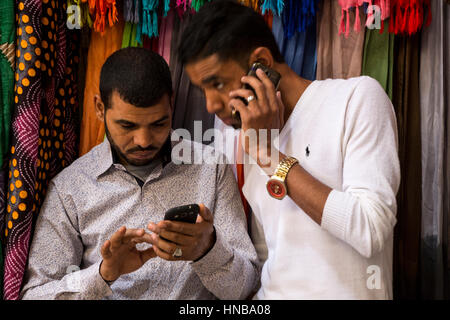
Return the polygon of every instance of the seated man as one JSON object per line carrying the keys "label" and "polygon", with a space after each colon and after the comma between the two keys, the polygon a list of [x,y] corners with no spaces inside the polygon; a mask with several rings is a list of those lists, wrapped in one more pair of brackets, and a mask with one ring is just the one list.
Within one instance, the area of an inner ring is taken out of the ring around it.
{"label": "seated man", "polygon": [[[21,298],[26,299],[243,299],[255,290],[259,277],[256,252],[246,232],[246,223],[239,192],[230,168],[223,164],[187,164],[177,165],[172,157],[171,125],[172,113],[172,83],[169,69],[163,58],[148,50],[140,48],[126,48],[116,52],[109,57],[102,68],[100,79],[100,96],[95,97],[97,115],[104,122],[107,139],[66,168],[51,181],[46,199],[39,214],[31,247]],[[172,207],[199,202],[201,210],[195,224],[169,221],[162,221],[166,210]],[[192,153],[207,147],[200,144],[193,144]],[[153,233],[145,233],[146,226]],[[178,143],[192,144],[184,140]]]}

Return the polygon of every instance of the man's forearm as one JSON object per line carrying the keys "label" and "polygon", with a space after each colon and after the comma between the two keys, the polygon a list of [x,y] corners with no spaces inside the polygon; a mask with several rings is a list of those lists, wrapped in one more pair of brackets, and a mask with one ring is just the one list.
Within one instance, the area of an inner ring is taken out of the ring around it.
{"label": "man's forearm", "polygon": [[[285,181],[287,188],[289,197],[309,216],[318,224],[320,225],[321,223],[323,212],[327,198],[332,189],[315,178],[310,174],[299,164],[296,164],[291,167]],[[263,169],[270,176],[274,173],[278,164],[286,155],[280,152],[279,153],[279,162],[271,161],[271,166]]]}

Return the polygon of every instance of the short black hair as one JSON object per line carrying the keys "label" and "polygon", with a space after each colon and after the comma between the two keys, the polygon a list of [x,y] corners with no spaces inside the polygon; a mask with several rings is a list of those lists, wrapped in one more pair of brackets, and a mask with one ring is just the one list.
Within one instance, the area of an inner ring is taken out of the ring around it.
{"label": "short black hair", "polygon": [[232,59],[245,66],[248,62],[248,59],[252,51],[258,47],[267,47],[271,52],[276,62],[283,63],[284,59],[276,42],[274,35],[262,16],[250,8],[233,1],[227,0],[216,0],[204,5],[192,18],[182,35],[180,43],[178,47],[179,58],[182,64],[194,62],[216,53],[221,61],[225,61]]}
{"label": "short black hair", "polygon": [[170,70],[166,62],[160,55],[145,48],[129,47],[118,50],[108,57],[102,67],[100,77],[100,94],[106,110],[111,107],[110,101],[113,91],[117,92],[122,100],[135,106],[144,108],[155,105],[166,94],[171,97],[173,91]]}

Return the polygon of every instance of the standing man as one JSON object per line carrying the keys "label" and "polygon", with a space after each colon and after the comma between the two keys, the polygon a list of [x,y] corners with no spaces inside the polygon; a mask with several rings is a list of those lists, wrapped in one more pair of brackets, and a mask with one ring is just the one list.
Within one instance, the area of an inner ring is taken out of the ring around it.
{"label": "standing man", "polygon": [[[162,56],[142,48],[126,48],[113,53],[103,65],[100,78],[100,96],[94,97],[98,118],[104,121],[107,139],[70,165],[52,180],[38,218],[31,246],[24,286],[21,293],[22,299],[245,299],[257,286],[259,275],[256,253],[246,231],[246,224],[237,186],[230,168],[216,161],[207,161],[214,164],[178,164],[171,151],[172,83],[168,66]],[[165,212],[171,207],[200,202],[200,213],[195,224],[163,220]],[[202,145],[183,140],[184,150],[202,152]],[[152,233],[144,232],[147,227]]]}
{"label": "standing man", "polygon": [[[261,16],[252,10],[233,1],[215,1],[205,5],[192,19],[184,33],[179,48],[180,58],[192,82],[204,90],[208,112],[213,113],[227,126],[241,127],[241,141],[246,142],[247,131],[279,129],[279,144],[259,142],[255,145],[243,143],[243,150],[259,164],[245,164],[245,181],[243,192],[252,209],[254,224],[262,228],[252,228],[252,238],[266,240],[268,254],[262,270],[261,287],[255,296],[256,299],[392,299],[392,275],[393,229],[396,222],[396,195],[400,180],[399,162],[397,152],[397,134],[395,114],[391,102],[377,81],[369,77],[316,81],[311,82],[298,76],[284,61],[273,35]],[[255,76],[245,76],[255,61],[281,73],[281,80],[277,89],[262,70],[258,69]],[[248,84],[253,90],[241,88]],[[262,247],[257,239],[256,248]],[[238,111],[241,121],[236,116]]]}

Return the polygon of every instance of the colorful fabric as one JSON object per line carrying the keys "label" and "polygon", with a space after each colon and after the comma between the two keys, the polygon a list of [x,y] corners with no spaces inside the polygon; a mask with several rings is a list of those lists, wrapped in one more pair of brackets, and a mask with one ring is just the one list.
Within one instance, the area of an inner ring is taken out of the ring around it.
{"label": "colorful fabric", "polygon": [[[5,207],[6,189],[7,177],[4,170],[0,167],[0,230],[4,230]],[[3,298],[3,267],[4,263],[3,246],[3,231],[0,235],[0,300],[4,299]]]}
{"label": "colorful fabric", "polygon": [[264,0],[261,7],[262,14],[264,14],[267,12],[265,11],[270,11],[275,15],[280,16],[282,13],[284,9],[284,0]]}
{"label": "colorful fabric", "polygon": [[18,299],[20,289],[28,254],[30,239],[36,218],[45,195],[48,183],[55,175],[76,158],[75,112],[77,108],[76,93],[76,72],[73,72],[78,62],[77,51],[78,31],[69,31],[66,26],[66,15],[67,3],[54,0],[41,1],[36,0],[25,2],[18,2],[16,19],[17,29],[17,40],[15,86],[15,111],[12,117],[12,138],[9,153],[9,165],[6,204],[6,227],[4,231],[6,243],[4,279],[4,299]]}
{"label": "colorful fabric", "polygon": [[[108,26],[111,27],[118,21],[118,12],[116,6],[116,0],[88,0],[89,4],[89,12],[93,15],[95,15],[95,18],[93,26],[95,31],[104,34],[107,25],[106,20],[108,20]],[[81,1],[87,1],[83,0]]]}
{"label": "colorful fabric", "polygon": [[124,0],[124,5],[123,14],[124,20],[125,22],[129,22],[133,24],[137,24],[140,22],[140,18],[141,6],[142,2],[138,0]]}
{"label": "colorful fabric", "polygon": [[97,119],[94,104],[94,95],[99,93],[99,84],[101,67],[106,60],[112,53],[121,48],[122,44],[122,38],[124,27],[124,22],[122,18],[112,27],[107,27],[103,36],[96,32],[92,32],[89,47],[87,60],[87,68],[85,78],[86,79],[84,92],[83,107],[83,112],[81,121],[80,136],[80,147],[79,154],[80,156],[88,152],[91,148],[100,143],[104,140],[105,131],[103,122]]}
{"label": "colorful fabric", "polygon": [[285,37],[288,39],[294,35],[296,31],[301,32],[306,31],[308,27],[316,21],[317,5],[318,0],[285,0],[284,9],[282,16],[285,33]]}
{"label": "colorful fabric", "polygon": [[131,22],[126,22],[124,27],[122,40],[122,44],[121,48],[132,47],[142,47],[143,45],[137,41],[137,37],[136,36],[137,34],[138,24],[130,23]]}
{"label": "colorful fabric", "polygon": [[[356,77],[361,75],[361,70],[364,41],[364,32],[352,33],[347,38],[339,35],[338,31],[340,20],[341,8],[337,1],[333,0],[325,0],[321,2],[321,8],[318,13],[319,19],[317,34],[318,34],[317,45],[317,80],[323,80],[329,78],[346,78]],[[365,16],[362,9],[359,13],[361,19]],[[354,19],[355,11],[350,11],[351,18]]]}
{"label": "colorful fabric", "polygon": [[379,34],[379,31],[374,29],[372,30],[367,29],[365,32],[365,36],[362,67],[362,74],[370,76],[378,81],[385,90],[392,101],[394,57],[394,35],[388,33],[386,29],[383,34]]}
{"label": "colorful fabric", "polygon": [[[391,0],[390,6],[390,10],[392,17],[392,21],[389,27],[389,32],[397,34],[406,34],[411,35],[418,32],[423,26],[429,26],[431,22],[432,16],[430,4],[430,0]],[[424,15],[427,11],[427,16]]]}
{"label": "colorful fabric", "polygon": [[[341,7],[341,20],[339,30],[339,34],[345,33],[345,36],[348,37],[350,30],[350,21],[349,10],[354,7],[356,11],[355,18],[354,27],[354,31],[359,32],[361,29],[361,21],[359,13],[360,7],[364,4],[368,4],[367,9],[367,19],[365,25],[368,26],[372,25],[377,16],[379,16],[381,20],[381,23],[390,16],[390,0],[338,0],[338,2]],[[384,27],[382,24],[380,33],[383,33]]]}
{"label": "colorful fabric", "polygon": [[15,33],[14,10],[14,0],[0,0],[0,171],[3,165],[4,159],[9,146],[10,133],[11,111],[13,104],[14,73],[15,53]]}
{"label": "colorful fabric", "polygon": [[272,30],[279,48],[285,59],[285,61],[289,66],[292,69],[299,75],[304,78],[311,80],[316,80],[316,75],[317,58],[316,49],[316,23],[312,23],[305,32],[297,32],[289,39],[285,37],[281,18],[275,15],[273,18]]}
{"label": "colorful fabric", "polygon": [[172,38],[174,21],[175,14],[173,10],[171,10],[166,17],[162,18],[161,22],[159,39],[158,48],[158,52],[166,61],[169,66],[170,62],[171,42]]}

